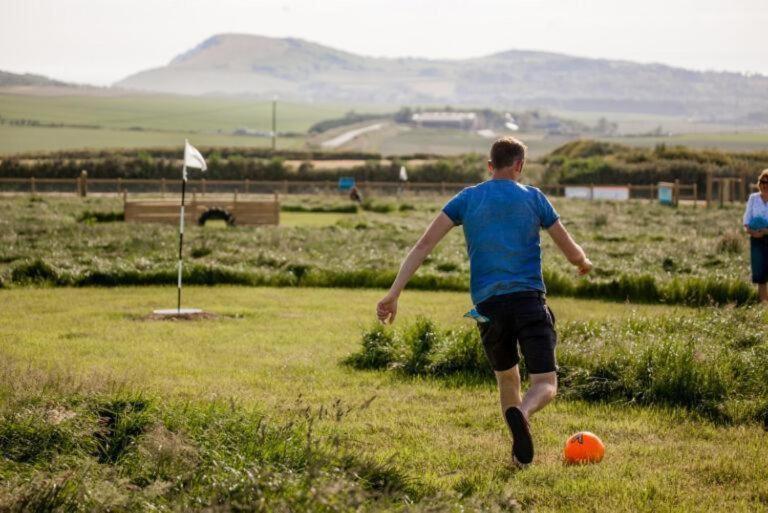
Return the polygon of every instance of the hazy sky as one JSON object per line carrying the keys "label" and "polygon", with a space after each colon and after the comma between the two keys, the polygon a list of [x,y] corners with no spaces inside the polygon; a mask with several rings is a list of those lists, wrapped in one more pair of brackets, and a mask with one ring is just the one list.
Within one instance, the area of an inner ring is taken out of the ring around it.
{"label": "hazy sky", "polygon": [[16,72],[34,72],[65,80],[106,85],[137,71],[166,64],[170,59],[216,33],[231,32],[297,37],[349,51],[372,56],[450,58],[479,56],[508,49],[545,50],[583,56],[657,62],[696,69],[768,73],[768,0],[354,0],[0,0],[0,69]]}

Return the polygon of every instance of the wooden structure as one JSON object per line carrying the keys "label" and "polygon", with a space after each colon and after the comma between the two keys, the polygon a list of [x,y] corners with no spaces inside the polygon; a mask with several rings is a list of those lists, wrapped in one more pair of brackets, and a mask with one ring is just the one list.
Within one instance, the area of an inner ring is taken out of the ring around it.
{"label": "wooden structure", "polygon": [[[218,196],[208,195],[199,198],[194,192],[191,200],[185,207],[185,224],[198,224],[201,220],[219,218],[225,220],[229,224],[242,226],[265,225],[278,225],[280,216],[280,204],[278,194],[254,199],[238,200],[237,193],[231,196]],[[129,222],[141,222],[179,224],[180,205],[178,200],[166,200],[162,199],[148,200],[128,200],[124,193],[124,221]]]}

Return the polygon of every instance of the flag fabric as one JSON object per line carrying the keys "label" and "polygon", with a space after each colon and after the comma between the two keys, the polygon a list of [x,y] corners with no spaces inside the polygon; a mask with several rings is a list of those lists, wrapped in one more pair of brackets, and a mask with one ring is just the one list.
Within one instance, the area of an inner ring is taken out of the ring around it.
{"label": "flag fabric", "polygon": [[185,139],[184,162],[184,175],[183,179],[187,181],[186,167],[189,167],[199,169],[204,172],[207,168],[205,160],[198,150]]}
{"label": "flag fabric", "polygon": [[408,180],[407,172],[405,166],[401,166],[399,174],[399,179],[404,182]]}

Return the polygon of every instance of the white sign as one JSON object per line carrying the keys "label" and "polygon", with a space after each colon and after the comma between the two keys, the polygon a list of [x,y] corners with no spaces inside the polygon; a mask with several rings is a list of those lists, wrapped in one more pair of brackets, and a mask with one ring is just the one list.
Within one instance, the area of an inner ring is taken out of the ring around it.
{"label": "white sign", "polygon": [[630,192],[629,187],[623,186],[596,186],[592,187],[586,186],[565,186],[565,198],[582,199],[624,201],[629,200]]}

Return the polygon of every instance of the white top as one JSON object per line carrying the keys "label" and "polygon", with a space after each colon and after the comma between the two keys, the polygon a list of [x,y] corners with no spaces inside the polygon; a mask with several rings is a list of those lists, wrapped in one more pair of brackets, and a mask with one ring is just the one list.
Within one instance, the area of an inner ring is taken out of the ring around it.
{"label": "white top", "polygon": [[748,199],[743,219],[743,224],[747,226],[756,219],[761,218],[768,221],[768,203],[763,201],[759,192],[751,194]]}

